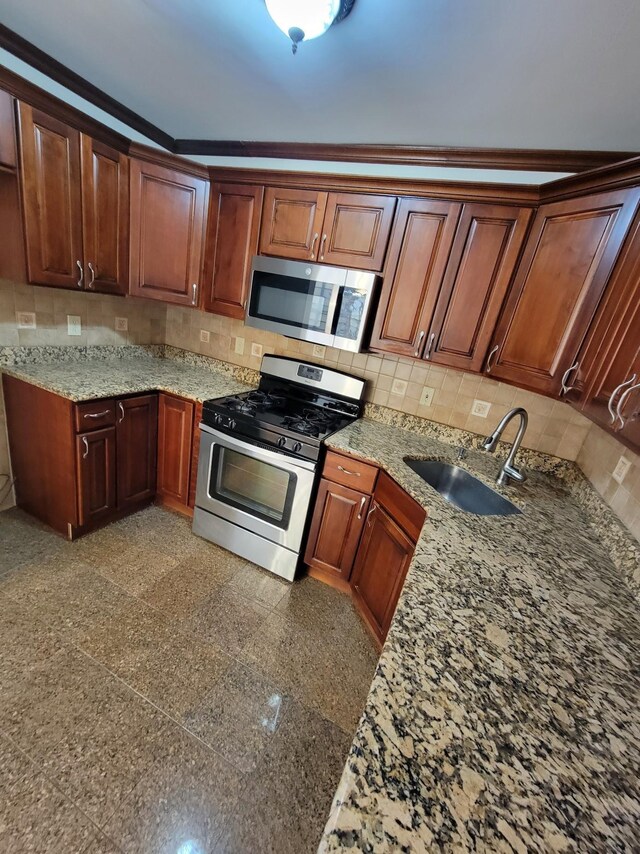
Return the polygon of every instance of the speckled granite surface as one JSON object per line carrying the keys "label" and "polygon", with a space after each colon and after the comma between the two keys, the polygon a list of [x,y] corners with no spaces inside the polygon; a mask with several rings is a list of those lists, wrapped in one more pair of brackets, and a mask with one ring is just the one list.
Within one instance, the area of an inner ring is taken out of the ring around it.
{"label": "speckled granite surface", "polygon": [[[112,348],[122,353],[106,354],[99,358],[68,358],[67,362],[55,359],[56,354],[51,354],[51,361],[43,360],[33,362],[11,363],[2,366],[2,371],[75,401],[80,401],[155,390],[163,391],[198,401],[246,390],[247,386],[234,378],[231,372],[222,373],[216,370],[168,358],[157,358],[144,348]],[[54,348],[60,350],[68,348]]]}
{"label": "speckled granite surface", "polygon": [[[483,517],[466,514],[448,504],[403,463],[404,455],[455,461],[457,448],[435,439],[364,419],[329,439],[331,447],[378,463],[428,509],[429,514],[336,796],[320,848],[323,853],[349,850],[370,852],[427,851],[640,851],[640,674],[638,668],[640,621],[636,600],[611,558],[612,547],[592,524],[597,516],[606,528],[604,514],[588,515],[579,475],[563,465],[558,470],[567,480],[532,471],[525,486],[504,491],[524,512],[516,517]],[[461,464],[492,486],[502,458],[471,450]],[[624,538],[624,529],[608,528],[614,542]]]}

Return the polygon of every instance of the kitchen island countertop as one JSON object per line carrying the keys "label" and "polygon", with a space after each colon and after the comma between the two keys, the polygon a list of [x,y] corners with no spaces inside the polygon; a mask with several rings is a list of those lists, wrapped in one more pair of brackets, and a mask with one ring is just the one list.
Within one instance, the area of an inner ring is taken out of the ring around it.
{"label": "kitchen island countertop", "polygon": [[[531,471],[525,485],[503,491],[524,513],[507,517],[475,516],[448,504],[402,461],[405,456],[455,461],[493,487],[502,458],[473,450],[458,462],[456,448],[429,437],[364,419],[333,435],[327,443],[336,450],[379,464],[429,511],[319,848],[324,853],[343,851],[389,852],[408,851],[625,851],[640,850],[640,621],[637,601],[595,528],[579,493],[592,489],[575,467],[558,460],[556,475]],[[630,537],[610,513],[615,537]]]}

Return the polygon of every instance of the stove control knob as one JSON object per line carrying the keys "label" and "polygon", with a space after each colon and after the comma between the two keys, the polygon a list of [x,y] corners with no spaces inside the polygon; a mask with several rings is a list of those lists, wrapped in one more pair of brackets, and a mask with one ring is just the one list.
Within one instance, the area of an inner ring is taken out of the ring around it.
{"label": "stove control knob", "polygon": [[236,425],[235,419],[229,418],[227,426],[230,429],[235,429]]}
{"label": "stove control knob", "polygon": [[285,447],[287,442],[286,437],[283,436],[278,439],[277,443],[278,447],[284,448]]}
{"label": "stove control knob", "polygon": [[293,452],[298,453],[302,450],[303,444],[297,441],[293,447]]}
{"label": "stove control knob", "polygon": [[222,421],[222,417],[219,413],[215,413],[213,417],[214,424],[219,425]]}

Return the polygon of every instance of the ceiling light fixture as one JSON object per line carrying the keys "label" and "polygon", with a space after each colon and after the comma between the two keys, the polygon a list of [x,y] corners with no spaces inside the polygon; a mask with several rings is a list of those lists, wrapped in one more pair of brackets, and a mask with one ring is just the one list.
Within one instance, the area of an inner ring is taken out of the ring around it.
{"label": "ceiling light fixture", "polygon": [[292,40],[292,52],[296,55],[298,43],[316,38],[324,34],[332,25],[341,21],[348,16],[355,4],[355,0],[292,0],[265,0],[267,9],[271,17],[282,32]]}

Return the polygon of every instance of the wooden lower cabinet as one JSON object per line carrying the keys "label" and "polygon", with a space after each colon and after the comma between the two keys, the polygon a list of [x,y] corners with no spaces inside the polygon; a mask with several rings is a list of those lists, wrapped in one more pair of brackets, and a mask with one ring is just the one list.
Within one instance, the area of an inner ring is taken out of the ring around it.
{"label": "wooden lower cabinet", "polygon": [[[388,475],[370,463],[331,451],[327,454],[319,487],[305,552],[305,562],[311,575],[350,594],[379,646],[384,643],[426,515],[425,510]],[[359,481],[364,491],[359,491],[343,484],[349,478]]]}
{"label": "wooden lower cabinet", "polygon": [[158,404],[158,445],[157,494],[160,502],[176,509],[183,510],[188,506],[192,460],[192,454],[195,404],[191,401],[166,394],[160,394]]}
{"label": "wooden lower cabinet", "polygon": [[351,579],[353,597],[378,642],[382,644],[386,637],[416,545],[383,508],[375,500],[368,518]]}
{"label": "wooden lower cabinet", "polygon": [[335,483],[323,478],[320,483],[316,503],[305,554],[305,561],[308,566],[335,580],[335,585],[348,590],[348,583],[371,499],[368,495]]}
{"label": "wooden lower cabinet", "polygon": [[110,427],[80,434],[76,438],[77,481],[78,501],[78,521],[80,526],[89,526],[112,514],[117,506],[116,477],[116,427]]}
{"label": "wooden lower cabinet", "polygon": [[118,508],[124,510],[152,499],[156,490],[157,441],[157,394],[151,394],[123,399],[117,401],[117,484]]}

